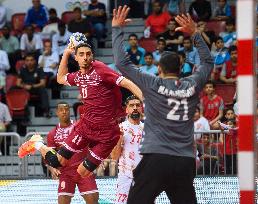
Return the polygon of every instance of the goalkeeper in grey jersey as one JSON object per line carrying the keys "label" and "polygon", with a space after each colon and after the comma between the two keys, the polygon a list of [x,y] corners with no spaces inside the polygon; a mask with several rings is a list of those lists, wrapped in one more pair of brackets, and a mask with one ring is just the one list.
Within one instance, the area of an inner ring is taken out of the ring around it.
{"label": "goalkeeper in grey jersey", "polygon": [[128,55],[124,50],[124,35],[122,29],[130,20],[126,19],[129,9],[125,6],[113,11],[112,30],[112,35],[114,59],[116,65],[123,75],[131,80],[140,87],[143,93],[145,106],[145,115],[146,117],[143,138],[140,146],[140,152],[144,157],[133,172],[134,180],[129,193],[128,202],[130,204],[154,203],[155,198],[164,190],[173,204],[189,204],[196,203],[195,191],[193,186],[193,182],[195,174],[195,157],[193,148],[194,136],[194,125],[193,118],[199,99],[199,94],[209,77],[213,67],[213,60],[211,56],[210,51],[198,31],[196,25],[189,15],[176,16],[176,20],[181,27],[176,28],[191,35],[200,56],[201,63],[197,70],[193,75],[180,79],[178,78],[180,67],[179,56],[173,52],[164,52],[161,57],[158,67],[160,73],[159,77],[149,75],[141,72],[130,60]]}

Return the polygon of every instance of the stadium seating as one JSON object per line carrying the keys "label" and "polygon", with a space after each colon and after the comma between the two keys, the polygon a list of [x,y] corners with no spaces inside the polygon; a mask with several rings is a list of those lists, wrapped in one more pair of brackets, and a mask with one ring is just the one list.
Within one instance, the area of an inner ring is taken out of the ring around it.
{"label": "stadium seating", "polygon": [[216,88],[216,93],[223,98],[224,102],[225,105],[228,106],[233,104],[233,98],[235,94],[236,90],[236,85],[234,84],[217,84],[215,90]]}
{"label": "stadium seating", "polygon": [[6,92],[8,92],[11,88],[16,86],[17,76],[13,75],[9,74],[11,75],[7,75],[6,78]]}
{"label": "stadium seating", "polygon": [[67,24],[72,20],[74,19],[74,12],[70,11],[67,11],[63,12],[61,16],[61,20],[66,24]]}
{"label": "stadium seating", "polygon": [[216,20],[207,22],[207,29],[215,32],[216,35],[219,35],[219,33],[224,31],[225,29],[225,21],[214,21]]}
{"label": "stadium seating", "polygon": [[25,60],[19,60],[16,62],[15,69],[18,74],[22,68],[23,68],[25,64]]}
{"label": "stadium seating", "polygon": [[25,118],[27,113],[26,110],[27,106],[30,96],[29,94],[26,90],[22,89],[16,89],[12,90],[9,90],[6,94],[6,101],[13,119],[20,119]]}
{"label": "stadium seating", "polygon": [[156,50],[157,44],[156,45],[156,40],[152,38],[141,38],[139,41],[139,46],[143,47],[146,51],[147,52],[151,52],[151,53]]}

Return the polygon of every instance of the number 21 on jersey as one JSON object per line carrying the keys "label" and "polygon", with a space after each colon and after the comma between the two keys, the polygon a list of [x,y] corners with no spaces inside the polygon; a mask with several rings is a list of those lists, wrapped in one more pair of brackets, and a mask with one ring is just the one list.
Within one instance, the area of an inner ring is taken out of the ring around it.
{"label": "number 21 on jersey", "polygon": [[[172,108],[167,115],[167,119],[172,120],[181,120],[185,121],[189,119],[188,114],[188,103],[187,99],[182,99],[180,100],[172,98],[169,98],[168,101],[168,105],[172,107]],[[183,110],[183,116],[182,114],[180,110]],[[183,118],[180,118],[181,117]]]}

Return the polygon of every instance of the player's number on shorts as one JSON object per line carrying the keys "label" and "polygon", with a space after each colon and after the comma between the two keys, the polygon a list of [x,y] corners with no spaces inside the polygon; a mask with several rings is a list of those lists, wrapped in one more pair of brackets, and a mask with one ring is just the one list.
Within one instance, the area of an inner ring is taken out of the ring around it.
{"label": "player's number on shorts", "polygon": [[87,88],[82,88],[81,90],[82,94],[82,98],[87,98]]}
{"label": "player's number on shorts", "polygon": [[168,100],[168,105],[173,107],[171,111],[167,114],[167,119],[172,120],[180,120],[180,115],[178,114],[176,114],[179,109],[179,107],[183,105],[183,108],[184,112],[182,120],[184,120],[182,121],[188,120],[188,104],[187,99],[178,100],[170,98]]}
{"label": "player's number on shorts", "polygon": [[79,144],[82,139],[82,137],[78,135],[76,135],[72,141],[74,143],[77,145],[79,145]]}

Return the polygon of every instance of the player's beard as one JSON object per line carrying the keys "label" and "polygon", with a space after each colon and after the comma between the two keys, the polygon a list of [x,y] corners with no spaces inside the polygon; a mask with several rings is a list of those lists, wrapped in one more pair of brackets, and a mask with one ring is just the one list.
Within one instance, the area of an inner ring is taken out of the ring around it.
{"label": "player's beard", "polygon": [[134,120],[139,120],[141,115],[139,112],[135,112],[131,114],[130,113],[129,117]]}
{"label": "player's beard", "polygon": [[83,63],[82,64],[81,68],[85,69],[89,69],[91,66],[92,60],[88,60],[90,61],[86,61]]}

